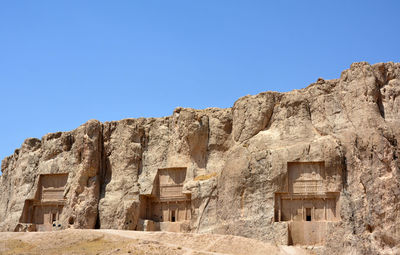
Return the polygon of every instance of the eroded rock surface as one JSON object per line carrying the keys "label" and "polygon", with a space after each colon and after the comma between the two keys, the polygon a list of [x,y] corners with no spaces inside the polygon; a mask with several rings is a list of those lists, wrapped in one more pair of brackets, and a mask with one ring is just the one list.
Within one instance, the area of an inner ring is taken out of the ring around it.
{"label": "eroded rock surface", "polygon": [[[22,230],[21,219],[25,201],[35,196],[40,175],[68,173],[68,180],[64,190],[65,205],[59,216],[60,228],[90,228],[139,229],[142,198],[154,193],[153,187],[159,169],[186,168],[186,177],[182,192],[191,196],[191,219],[186,231],[237,235],[286,245],[290,243],[290,223],[300,215],[305,222],[307,207],[301,213],[290,211],[291,219],[285,220],[284,209],[279,209],[277,197],[291,195],[288,163],[321,162],[323,169],[321,176],[311,177],[303,183],[317,183],[303,194],[292,193],[304,199],[324,199],[337,193],[336,209],[322,208],[337,212],[332,222],[328,220],[325,212],[326,231],[321,252],[327,254],[383,254],[400,252],[400,151],[398,143],[400,136],[400,63],[382,63],[371,65],[365,62],[351,64],[350,69],[343,71],[339,79],[327,80],[320,79],[306,88],[285,93],[271,92],[240,98],[232,108],[224,109],[211,108],[203,110],[177,108],[170,117],[130,119],[103,123],[92,120],[72,131],[49,134],[40,139],[28,138],[14,154],[2,160],[2,175],[0,181],[0,231]],[[319,209],[312,205],[312,218],[317,217]]]}

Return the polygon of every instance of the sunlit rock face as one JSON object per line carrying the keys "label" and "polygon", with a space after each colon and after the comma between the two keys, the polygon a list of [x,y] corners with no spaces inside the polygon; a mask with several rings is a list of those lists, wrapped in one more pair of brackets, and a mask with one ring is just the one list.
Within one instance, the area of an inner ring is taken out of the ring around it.
{"label": "sunlit rock face", "polygon": [[319,245],[321,254],[383,254],[400,252],[400,152],[398,142],[400,135],[400,63],[381,63],[373,65],[363,62],[352,64],[350,69],[343,71],[339,79],[325,81],[320,79],[306,88],[285,93],[267,92],[241,98],[229,109],[210,108],[203,110],[177,108],[170,117],[129,119],[103,123],[92,119],[73,131],[48,134],[41,139],[28,138],[14,154],[2,160],[0,183],[0,231],[43,231],[70,228],[110,228],[117,229],[182,231],[238,235],[286,245]]}

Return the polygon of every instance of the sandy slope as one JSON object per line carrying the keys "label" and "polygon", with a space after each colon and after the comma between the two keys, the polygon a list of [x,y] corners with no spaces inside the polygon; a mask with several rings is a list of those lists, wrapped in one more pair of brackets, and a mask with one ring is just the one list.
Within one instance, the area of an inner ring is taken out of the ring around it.
{"label": "sandy slope", "polygon": [[54,232],[34,232],[24,233],[0,232],[0,253],[3,254],[164,254],[168,255],[177,254],[265,254],[271,255],[274,254],[310,254],[298,247],[278,246],[251,239],[241,237],[224,235],[202,234],[175,233],[167,232],[147,232],[112,230],[65,230]]}

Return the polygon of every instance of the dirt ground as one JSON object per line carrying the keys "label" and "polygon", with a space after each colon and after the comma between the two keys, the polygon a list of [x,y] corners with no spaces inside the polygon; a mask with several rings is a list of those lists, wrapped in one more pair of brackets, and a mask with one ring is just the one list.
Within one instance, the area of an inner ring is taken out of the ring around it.
{"label": "dirt ground", "polygon": [[24,233],[4,232],[0,232],[0,254],[153,254],[174,255],[187,254],[185,255],[216,254],[266,254],[270,255],[277,254],[312,254],[312,251],[306,251],[300,247],[284,246],[278,246],[248,238],[225,235],[184,233],[160,232],[149,232],[114,230],[74,230],[70,229],[68,230],[49,232],[22,232]]}

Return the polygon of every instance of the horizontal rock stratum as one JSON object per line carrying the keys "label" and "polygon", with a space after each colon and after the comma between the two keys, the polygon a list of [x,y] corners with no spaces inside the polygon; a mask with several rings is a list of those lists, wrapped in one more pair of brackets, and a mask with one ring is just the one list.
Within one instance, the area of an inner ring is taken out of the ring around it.
{"label": "horizontal rock stratum", "polygon": [[33,138],[26,139],[19,150],[2,161],[0,183],[0,231],[41,231],[71,228],[96,229],[159,230],[236,235],[284,245],[318,245],[322,254],[384,254],[400,252],[400,152],[398,142],[400,135],[400,63],[382,63],[371,65],[365,62],[351,64],[350,69],[343,71],[339,79],[327,80],[320,79],[306,88],[285,93],[267,92],[240,98],[231,109],[210,108],[202,110],[177,108],[170,117],[129,119],[103,123],[91,120],[72,131],[47,134],[41,140]]}

